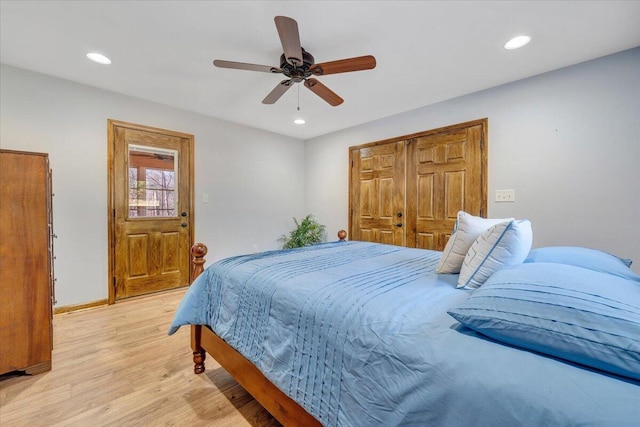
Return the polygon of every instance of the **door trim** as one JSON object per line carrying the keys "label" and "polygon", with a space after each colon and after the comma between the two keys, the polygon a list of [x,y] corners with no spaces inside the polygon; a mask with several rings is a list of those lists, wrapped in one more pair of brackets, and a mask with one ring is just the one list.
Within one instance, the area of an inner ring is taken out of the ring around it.
{"label": "door trim", "polygon": [[108,201],[107,211],[108,233],[108,304],[115,304],[115,298],[115,195],[115,182],[114,167],[115,145],[115,128],[123,128],[172,136],[187,139],[190,147],[189,164],[189,191],[187,196],[189,201],[189,209],[188,216],[191,222],[191,227],[189,227],[189,248],[194,244],[194,230],[195,226],[194,205],[194,136],[190,134],[158,128],[150,127],[112,119],[107,119],[107,134],[108,155],[107,159],[108,179]]}
{"label": "door trim", "polygon": [[[400,136],[349,147],[349,180],[348,219],[348,239],[351,239],[352,233],[352,199],[351,195],[352,177],[352,170],[354,163],[354,158],[355,152],[363,148],[386,144],[394,142],[404,141],[406,145],[419,138],[434,134],[446,132],[480,125],[481,129],[481,138],[480,142],[481,156],[481,216],[486,218],[488,209],[488,118],[483,118],[419,132],[407,135]],[[407,150],[405,150],[405,161]],[[406,201],[405,203],[405,212],[406,210]]]}

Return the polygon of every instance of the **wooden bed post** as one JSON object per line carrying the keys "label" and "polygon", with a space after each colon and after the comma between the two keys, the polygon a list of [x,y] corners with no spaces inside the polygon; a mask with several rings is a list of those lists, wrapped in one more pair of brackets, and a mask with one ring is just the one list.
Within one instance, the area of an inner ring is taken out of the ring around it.
{"label": "wooden bed post", "polygon": [[197,243],[191,247],[192,260],[191,283],[204,271],[204,265],[205,261],[204,256],[207,254],[208,250],[207,246],[202,243]]}
{"label": "wooden bed post", "polygon": [[[206,353],[201,344],[201,325],[191,325],[191,345],[193,353],[194,371],[195,374],[199,374],[205,372],[205,367],[204,362],[206,358]],[[193,257],[192,261],[191,282],[193,282],[204,270],[204,265],[205,261],[204,257],[208,251],[207,246],[201,243],[197,243],[191,247],[191,253]]]}
{"label": "wooden bed post", "polygon": [[344,230],[339,230],[339,233],[338,231],[337,235],[340,241],[345,241],[345,240],[347,236],[347,232]]}
{"label": "wooden bed post", "polygon": [[199,375],[205,371],[205,367],[204,362],[206,358],[206,352],[201,346],[201,333],[202,325],[191,325],[191,346],[193,351],[194,373]]}

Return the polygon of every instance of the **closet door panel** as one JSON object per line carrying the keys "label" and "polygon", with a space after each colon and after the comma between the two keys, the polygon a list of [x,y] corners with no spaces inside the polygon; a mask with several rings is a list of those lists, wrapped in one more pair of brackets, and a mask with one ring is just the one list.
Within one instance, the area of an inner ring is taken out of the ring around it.
{"label": "closet door panel", "polygon": [[[451,128],[413,139],[408,142],[407,193],[415,197],[407,199],[407,246],[438,250],[443,250],[454,226],[458,210],[463,210],[474,215],[481,215],[482,203],[482,185],[481,124],[469,127]],[[425,206],[429,206],[429,215],[425,215]]]}
{"label": "closet door panel", "polygon": [[445,190],[444,188],[445,199],[444,218],[449,220],[452,218],[455,220],[458,211],[464,210],[465,196],[465,184],[467,176],[465,171],[448,171],[444,173]]}
{"label": "closet door panel", "polygon": [[416,188],[417,192],[413,196],[416,202],[416,214],[419,219],[424,220],[429,220],[435,218],[435,202],[436,196],[434,191],[435,187],[435,181],[436,177],[435,174],[426,174],[421,176],[417,177],[417,183]]}
{"label": "closet door panel", "polygon": [[371,147],[355,148],[351,150],[350,157],[351,162],[350,215],[350,239],[397,245],[404,245],[404,234],[402,216],[404,209],[405,152],[403,143],[390,143]]}

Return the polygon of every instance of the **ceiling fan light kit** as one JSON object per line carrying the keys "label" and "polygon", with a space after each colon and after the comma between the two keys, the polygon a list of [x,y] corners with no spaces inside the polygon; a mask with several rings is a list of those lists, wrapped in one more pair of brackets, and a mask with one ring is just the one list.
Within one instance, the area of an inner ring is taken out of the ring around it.
{"label": "ceiling fan light kit", "polygon": [[289,78],[281,81],[261,102],[267,104],[273,104],[295,83],[304,82],[304,86],[310,90],[332,106],[337,106],[343,103],[343,99],[330,89],[312,76],[319,76],[371,69],[375,68],[376,64],[375,57],[368,55],[316,64],[313,56],[301,47],[297,22],[291,18],[277,15],[274,19],[283,49],[283,53],[280,58],[280,66],[278,67],[222,60],[214,60],[213,63],[216,67],[282,74]]}

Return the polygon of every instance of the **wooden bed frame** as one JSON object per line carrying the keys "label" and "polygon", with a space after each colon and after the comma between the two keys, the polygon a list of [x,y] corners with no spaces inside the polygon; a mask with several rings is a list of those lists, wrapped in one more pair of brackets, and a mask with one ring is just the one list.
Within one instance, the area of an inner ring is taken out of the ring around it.
{"label": "wooden bed frame", "polygon": [[[320,422],[268,380],[257,367],[213,332],[209,327],[202,325],[191,325],[191,347],[193,351],[194,373],[199,374],[205,371],[204,361],[208,353],[246,390],[270,413],[281,423],[285,426],[298,426],[303,427],[322,426]],[[208,250],[205,244],[197,243],[190,249],[193,256],[191,280],[192,281],[204,271],[205,256]],[[339,230],[338,234],[339,240],[345,240],[347,233],[343,230]]]}

